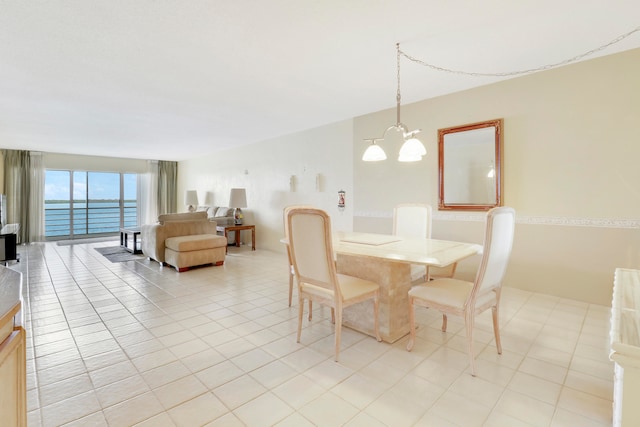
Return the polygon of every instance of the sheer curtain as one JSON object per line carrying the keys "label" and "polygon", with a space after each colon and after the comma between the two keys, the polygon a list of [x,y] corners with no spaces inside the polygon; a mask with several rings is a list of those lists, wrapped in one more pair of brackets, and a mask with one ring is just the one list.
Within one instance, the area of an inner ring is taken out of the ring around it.
{"label": "sheer curtain", "polygon": [[156,222],[158,214],[158,160],[149,160],[147,163],[147,168],[146,172],[142,174],[138,174],[138,194],[139,198],[137,203],[138,207],[138,225],[149,224]]}
{"label": "sheer curtain", "polygon": [[158,161],[158,178],[157,182],[158,214],[175,213],[177,208],[177,162],[169,161]]}
{"label": "sheer curtain", "polygon": [[30,189],[28,217],[28,242],[45,241],[44,200],[45,178],[46,172],[42,152],[30,152]]}

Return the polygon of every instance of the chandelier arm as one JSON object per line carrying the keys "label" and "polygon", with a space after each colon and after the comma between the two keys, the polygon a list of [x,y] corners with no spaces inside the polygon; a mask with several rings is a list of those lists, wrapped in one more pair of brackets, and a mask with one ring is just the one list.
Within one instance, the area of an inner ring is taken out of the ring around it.
{"label": "chandelier arm", "polygon": [[628,32],[605,44],[573,57],[559,62],[529,69],[513,71],[491,73],[477,72],[473,72],[451,69],[431,64],[407,54],[399,48],[399,44],[397,44],[398,54],[403,56],[409,60],[434,70],[448,73],[478,77],[506,77],[527,74],[545,70],[569,64],[576,61],[605,49],[625,39],[635,33],[640,31],[640,26]]}

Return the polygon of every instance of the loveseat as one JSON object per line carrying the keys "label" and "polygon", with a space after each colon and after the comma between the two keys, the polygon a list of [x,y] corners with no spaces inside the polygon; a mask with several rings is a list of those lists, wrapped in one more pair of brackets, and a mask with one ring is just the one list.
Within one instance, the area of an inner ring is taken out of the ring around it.
{"label": "loveseat", "polygon": [[[210,207],[206,207],[198,207],[198,210],[202,210],[206,211],[209,219],[216,222],[217,226],[229,226],[235,224],[234,209],[227,207],[220,207],[216,206]],[[227,231],[228,241],[228,245],[234,245],[236,241],[235,238],[235,231]]]}
{"label": "loveseat", "polygon": [[218,236],[216,230],[216,222],[209,219],[205,211],[201,212],[159,215],[157,223],[144,225],[141,228],[142,251],[144,255],[158,262],[162,265],[167,264],[174,267],[180,272],[184,271],[194,266],[209,264],[222,265],[225,259],[227,240],[222,236]]}
{"label": "loveseat", "polygon": [[228,207],[222,207],[215,206],[211,207],[198,207],[198,211],[202,210],[206,211],[208,216],[209,220],[216,221],[217,225],[220,226],[232,225],[235,224],[235,221],[233,209]]}

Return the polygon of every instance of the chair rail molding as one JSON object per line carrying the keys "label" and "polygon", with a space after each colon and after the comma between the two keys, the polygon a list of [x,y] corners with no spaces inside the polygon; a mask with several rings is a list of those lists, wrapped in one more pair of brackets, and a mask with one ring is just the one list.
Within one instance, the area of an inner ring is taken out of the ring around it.
{"label": "chair rail molding", "polygon": [[[516,223],[530,225],[550,225],[561,226],[584,227],[614,228],[635,229],[640,228],[640,219],[600,218],[568,217],[536,216],[517,215],[516,219]],[[433,220],[442,221],[463,221],[472,222],[485,220],[486,213],[482,212],[433,212]],[[355,211],[353,217],[384,218],[393,219],[393,211]]]}

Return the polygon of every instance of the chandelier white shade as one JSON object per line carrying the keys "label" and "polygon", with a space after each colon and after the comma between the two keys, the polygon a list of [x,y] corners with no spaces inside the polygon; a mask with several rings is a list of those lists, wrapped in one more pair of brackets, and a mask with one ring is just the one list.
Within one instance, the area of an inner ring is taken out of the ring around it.
{"label": "chandelier white shade", "polygon": [[412,137],[405,140],[399,152],[398,161],[403,162],[409,162],[420,161],[427,152],[424,146],[418,139]]}
{"label": "chandelier white shade", "polygon": [[366,150],[363,155],[362,160],[371,162],[376,161],[386,160],[387,156],[383,149],[378,145],[376,144],[376,140],[372,138],[371,144]]}

